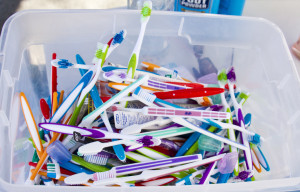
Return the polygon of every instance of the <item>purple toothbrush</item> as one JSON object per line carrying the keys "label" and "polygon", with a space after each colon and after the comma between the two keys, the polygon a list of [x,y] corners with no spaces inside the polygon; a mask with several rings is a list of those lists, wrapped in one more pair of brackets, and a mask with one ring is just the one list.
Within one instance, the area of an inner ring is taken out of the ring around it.
{"label": "purple toothbrush", "polygon": [[124,175],[141,172],[145,170],[161,168],[179,165],[202,160],[202,156],[199,154],[195,154],[197,155],[193,155],[178,157],[170,158],[161,160],[157,160],[149,162],[142,163],[138,163],[113,167],[110,171],[102,172],[98,172],[90,175],[85,173],[76,174],[66,178],[65,181],[66,184],[81,184],[85,183],[90,179],[97,181],[104,179],[112,178],[116,178],[118,176]]}

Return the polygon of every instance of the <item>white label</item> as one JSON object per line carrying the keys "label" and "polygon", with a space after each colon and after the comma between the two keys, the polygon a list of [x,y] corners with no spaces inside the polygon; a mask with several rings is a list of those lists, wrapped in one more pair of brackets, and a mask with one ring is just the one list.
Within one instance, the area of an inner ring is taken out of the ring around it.
{"label": "white label", "polygon": [[124,128],[134,124],[142,124],[156,119],[156,117],[152,116],[143,115],[142,113],[129,112],[123,111],[115,111],[114,113],[114,117],[115,127],[118,129]]}

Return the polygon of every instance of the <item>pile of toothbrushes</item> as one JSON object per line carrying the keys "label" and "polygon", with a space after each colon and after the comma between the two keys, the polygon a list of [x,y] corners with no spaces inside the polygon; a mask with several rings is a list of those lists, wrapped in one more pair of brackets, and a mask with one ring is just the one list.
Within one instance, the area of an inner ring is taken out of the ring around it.
{"label": "pile of toothbrushes", "polygon": [[[126,39],[126,30],[122,30],[109,40],[107,44],[98,43],[94,58],[91,64],[86,64],[81,55],[76,55],[76,64],[66,59],[57,59],[54,53],[52,57],[52,72],[51,96],[47,98],[41,98],[40,103],[42,118],[41,122],[37,123],[34,118],[28,101],[24,93],[20,93],[20,101],[29,132],[31,136],[30,140],[35,150],[32,160],[29,164],[30,169],[26,184],[47,185],[122,186],[200,185],[251,181],[255,181],[255,174],[270,170],[269,166],[260,147],[264,139],[251,128],[251,114],[242,110],[250,94],[242,91],[236,82],[236,75],[233,67],[219,71],[219,75],[208,75],[209,79],[202,77],[200,82],[190,82],[187,77],[181,77],[180,71],[172,70],[147,62],[139,62],[139,56],[146,27],[150,18],[152,5],[151,1],[146,1],[141,12],[141,30],[127,66],[109,63],[111,53]],[[72,90],[57,90],[57,75],[57,70],[78,70],[82,77]]]}

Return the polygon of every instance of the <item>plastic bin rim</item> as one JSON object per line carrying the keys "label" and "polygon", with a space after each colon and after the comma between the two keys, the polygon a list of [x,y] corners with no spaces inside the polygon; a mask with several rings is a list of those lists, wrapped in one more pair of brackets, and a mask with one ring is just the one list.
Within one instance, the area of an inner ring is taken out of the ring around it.
{"label": "plastic bin rim", "polygon": [[[16,19],[26,14],[39,13],[54,13],[52,14],[61,13],[70,13],[74,14],[79,13],[104,12],[111,12],[131,14],[139,14],[140,12],[139,10],[117,9],[27,9],[29,10],[25,10],[19,11],[10,16],[5,22],[2,29],[0,39],[0,54],[4,54],[5,50],[6,38],[7,34],[9,34],[10,26],[11,23]],[[280,33],[283,38],[284,38],[284,36],[280,28],[274,23],[264,18],[258,17],[239,16],[225,15],[211,14],[203,13],[199,14],[187,12],[183,12],[163,11],[152,11],[153,16],[154,15],[170,15],[187,16],[203,18],[218,18],[227,19],[242,20],[255,21],[259,21],[271,26]]]}

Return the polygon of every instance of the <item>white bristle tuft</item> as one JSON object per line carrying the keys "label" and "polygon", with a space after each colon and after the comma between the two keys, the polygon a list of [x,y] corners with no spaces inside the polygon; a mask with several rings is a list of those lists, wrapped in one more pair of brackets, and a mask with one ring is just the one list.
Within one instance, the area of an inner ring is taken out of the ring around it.
{"label": "white bristle tuft", "polygon": [[103,172],[97,172],[93,174],[93,180],[96,181],[102,180],[105,179],[116,178],[117,174],[116,176],[116,172],[115,169],[111,169],[111,170]]}
{"label": "white bristle tuft", "polygon": [[139,87],[135,90],[135,91],[133,95],[132,96],[137,99],[144,103],[144,104],[149,105],[153,105],[154,100],[155,102],[156,96],[144,90]]}
{"label": "white bristle tuft", "polygon": [[108,155],[96,154],[98,155],[90,155],[84,156],[84,160],[90,163],[96,164],[99,165],[106,165],[108,161],[109,157]]}

